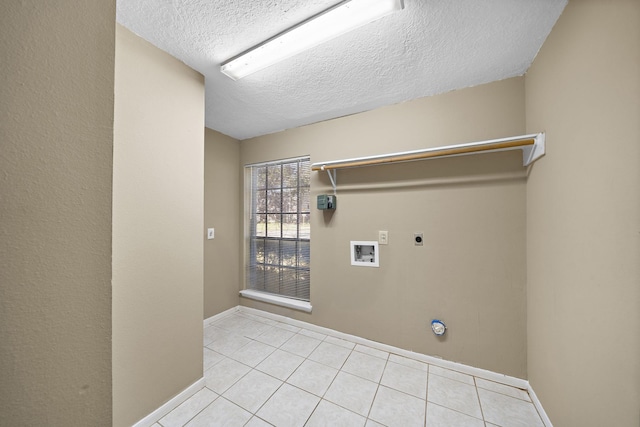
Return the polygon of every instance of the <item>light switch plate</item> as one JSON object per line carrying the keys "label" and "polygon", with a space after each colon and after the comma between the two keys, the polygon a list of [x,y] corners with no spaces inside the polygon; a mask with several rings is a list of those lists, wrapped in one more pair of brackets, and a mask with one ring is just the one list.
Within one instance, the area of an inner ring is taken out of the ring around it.
{"label": "light switch plate", "polygon": [[207,239],[209,240],[214,239],[214,228],[208,228],[207,231]]}

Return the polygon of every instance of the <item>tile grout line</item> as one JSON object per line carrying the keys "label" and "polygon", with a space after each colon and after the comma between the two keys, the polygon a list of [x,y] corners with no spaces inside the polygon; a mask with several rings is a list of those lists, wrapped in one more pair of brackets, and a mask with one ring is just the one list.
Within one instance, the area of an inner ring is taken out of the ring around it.
{"label": "tile grout line", "polygon": [[429,394],[429,381],[431,373],[431,366],[429,363],[427,373],[427,380],[425,396],[425,408],[424,425],[427,426],[428,406],[429,400],[428,402]]}
{"label": "tile grout line", "polygon": [[[445,405],[433,402],[427,402],[435,406],[446,409],[453,412],[472,418],[475,420],[480,421],[484,423],[488,423],[488,422],[475,416],[469,414],[456,409],[445,406]],[[494,425],[496,424],[491,424]]]}
{"label": "tile grout line", "polygon": [[[214,392],[211,390],[214,394],[216,394],[216,398],[195,414],[184,423],[182,425],[183,427],[185,426],[194,419],[207,408],[220,398],[222,396],[219,394]],[[158,422],[162,427],[162,422],[161,424],[159,420]],[[205,388],[209,389],[205,385],[204,389]]]}
{"label": "tile grout line", "polygon": [[[264,406],[277,392],[286,382],[282,381],[282,384],[279,385],[274,392],[269,395],[267,399],[262,403],[256,411],[252,413],[252,418],[254,417],[253,416],[257,417],[266,422],[268,422],[257,415],[258,413]],[[251,418],[246,422],[248,423],[251,419]],[[272,423],[267,423],[270,424]]]}
{"label": "tile grout line", "polygon": [[316,404],[313,410],[309,415],[303,425],[303,427],[307,425],[309,422],[311,418],[318,408],[323,399],[321,397],[320,399]]}
{"label": "tile grout line", "polygon": [[[388,365],[389,361],[389,357],[388,356],[386,361],[385,359],[385,365],[382,371],[380,378],[377,383],[376,391],[373,398],[368,412],[366,418],[367,420],[371,419],[370,417],[373,406],[374,403],[380,389],[381,384],[384,373]],[[376,419],[371,421],[373,421],[377,423]]]}
{"label": "tile grout line", "polygon": [[479,406],[482,418],[482,420],[485,424],[486,426],[487,421],[485,418],[484,411],[481,399],[480,400],[480,395],[477,384],[476,377],[473,377],[475,391]]}

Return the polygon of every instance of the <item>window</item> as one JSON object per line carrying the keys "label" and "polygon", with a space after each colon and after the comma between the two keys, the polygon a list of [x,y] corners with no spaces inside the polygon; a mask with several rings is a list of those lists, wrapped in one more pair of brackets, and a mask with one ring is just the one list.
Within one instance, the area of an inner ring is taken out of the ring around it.
{"label": "window", "polygon": [[310,258],[310,164],[309,157],[247,166],[250,171],[249,247],[247,277],[247,288],[289,298],[310,301],[310,280],[309,276]]}

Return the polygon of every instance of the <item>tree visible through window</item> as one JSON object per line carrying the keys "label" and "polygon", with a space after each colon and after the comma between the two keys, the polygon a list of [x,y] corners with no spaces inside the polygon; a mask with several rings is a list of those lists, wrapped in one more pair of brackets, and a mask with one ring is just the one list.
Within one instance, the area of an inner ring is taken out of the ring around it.
{"label": "tree visible through window", "polygon": [[247,282],[249,288],[291,298],[309,301],[310,295],[309,267],[310,261],[310,166],[309,157],[249,166],[251,176],[251,196],[249,257]]}

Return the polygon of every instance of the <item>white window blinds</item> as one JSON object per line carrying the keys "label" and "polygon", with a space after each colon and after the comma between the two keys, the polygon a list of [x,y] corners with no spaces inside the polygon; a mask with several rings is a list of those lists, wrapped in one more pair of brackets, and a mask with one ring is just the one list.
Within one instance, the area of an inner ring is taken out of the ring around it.
{"label": "white window blinds", "polygon": [[247,277],[247,288],[291,298],[309,301],[310,293],[309,267],[310,261],[310,157],[300,158],[249,166],[251,179],[250,192],[251,205],[249,223],[249,247]]}

